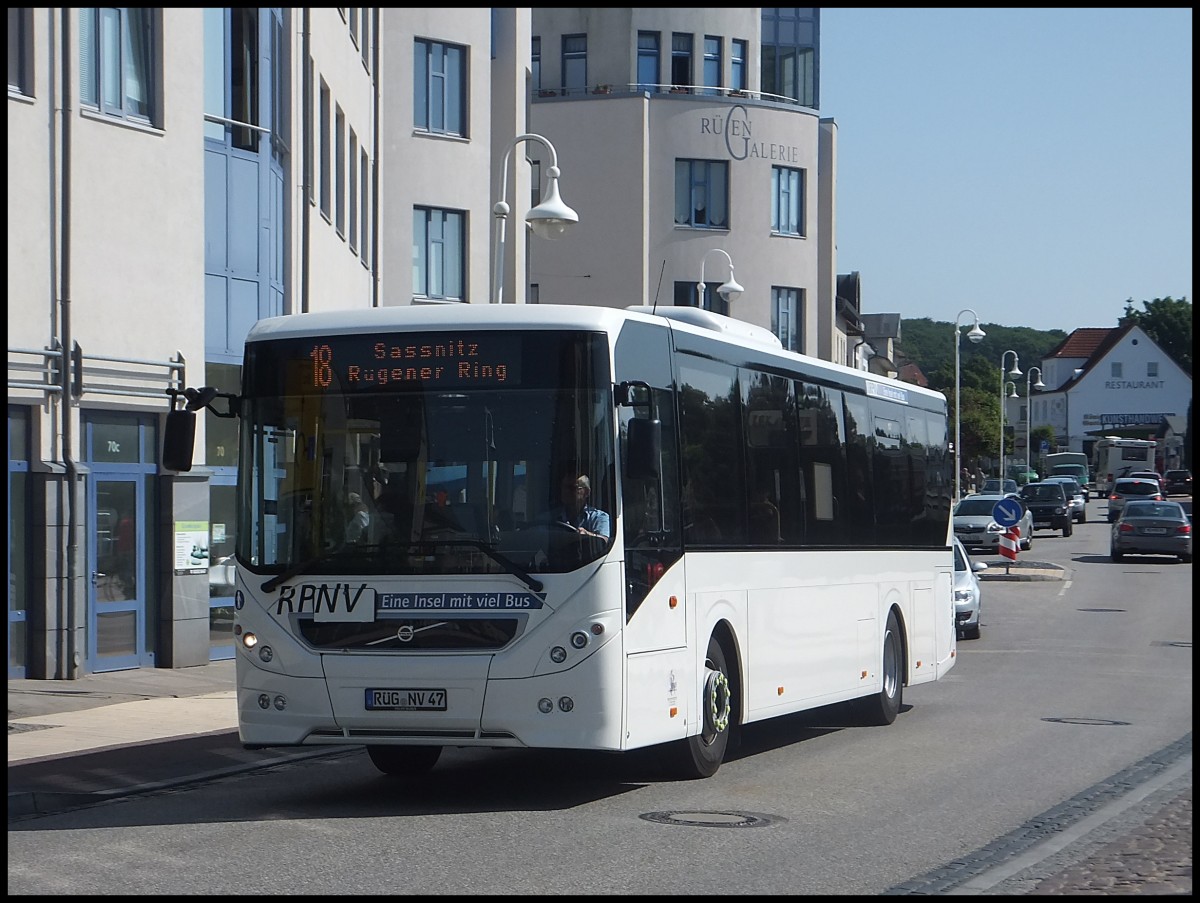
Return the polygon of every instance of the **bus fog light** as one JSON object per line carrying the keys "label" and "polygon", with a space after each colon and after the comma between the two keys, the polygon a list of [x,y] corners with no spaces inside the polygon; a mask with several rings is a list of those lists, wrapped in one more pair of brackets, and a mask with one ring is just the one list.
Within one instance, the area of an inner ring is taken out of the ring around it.
{"label": "bus fog light", "polygon": [[545,714],[553,711],[554,705],[553,701],[548,698],[541,698],[538,702],[539,711]]}
{"label": "bus fog light", "polygon": [[255,633],[247,631],[242,638],[243,646],[247,649],[253,649],[258,643],[258,639]]}
{"label": "bus fog light", "polygon": [[576,631],[571,635],[570,640],[572,646],[577,649],[582,649],[586,647],[589,641],[589,637],[587,633],[583,631]]}
{"label": "bus fog light", "polygon": [[261,661],[265,663],[269,662],[273,660],[273,648],[267,645],[263,645],[259,650],[258,654]]}
{"label": "bus fog light", "polygon": [[566,650],[560,646],[555,646],[550,651],[550,657],[554,663],[563,663],[567,656]]}
{"label": "bus fog light", "polygon": [[265,710],[270,707],[270,697],[266,694],[260,694],[257,699],[258,704],[261,708]]}
{"label": "bus fog light", "polygon": [[287,701],[285,697],[281,695],[277,695],[274,699],[274,706],[277,710],[282,711],[287,707]]}
{"label": "bus fog light", "polygon": [[574,707],[574,702],[571,697],[563,696],[558,701],[558,705],[561,711],[566,712],[570,712]]}
{"label": "bus fog light", "polygon": [[605,629],[603,624],[599,622],[595,622],[590,626],[590,630],[593,635],[598,636],[602,635]]}

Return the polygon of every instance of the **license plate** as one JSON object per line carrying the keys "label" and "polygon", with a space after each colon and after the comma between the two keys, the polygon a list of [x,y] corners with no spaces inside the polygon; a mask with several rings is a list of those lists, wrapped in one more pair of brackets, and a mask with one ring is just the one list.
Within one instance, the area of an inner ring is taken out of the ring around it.
{"label": "license plate", "polygon": [[447,707],[447,692],[443,689],[365,689],[365,710],[418,711],[445,711]]}
{"label": "license plate", "polygon": [[1165,535],[1168,531],[1164,528],[1156,528],[1150,527],[1148,528],[1143,528],[1142,532],[1146,534],[1161,535]]}
{"label": "license plate", "polygon": [[1041,521],[1039,522],[1034,522],[1034,528],[1050,528],[1050,522],[1046,521]]}

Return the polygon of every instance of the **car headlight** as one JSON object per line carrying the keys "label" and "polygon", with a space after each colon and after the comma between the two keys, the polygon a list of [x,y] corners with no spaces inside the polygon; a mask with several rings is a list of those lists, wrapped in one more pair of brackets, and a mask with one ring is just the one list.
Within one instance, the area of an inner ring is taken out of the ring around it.
{"label": "car headlight", "polygon": [[966,603],[971,601],[972,595],[971,591],[968,589],[959,589],[954,591],[954,601],[957,603]]}
{"label": "car headlight", "polygon": [[991,533],[1000,533],[1004,532],[1004,528],[996,522],[992,522],[986,527],[986,532]]}

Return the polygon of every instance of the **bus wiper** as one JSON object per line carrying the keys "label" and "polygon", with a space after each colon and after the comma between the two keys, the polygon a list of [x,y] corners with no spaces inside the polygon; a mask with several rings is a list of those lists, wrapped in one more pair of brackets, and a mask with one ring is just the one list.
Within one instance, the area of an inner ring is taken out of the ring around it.
{"label": "bus wiper", "polygon": [[331,555],[321,555],[294,565],[280,574],[270,578],[261,585],[260,589],[264,592],[271,592],[279,585],[295,577],[309,572],[321,564],[329,563],[332,559]]}
{"label": "bus wiper", "polygon": [[531,589],[535,592],[540,592],[543,587],[542,582],[532,576],[522,569],[513,561],[482,540],[465,537],[447,540],[421,540],[411,543],[411,547],[432,546],[445,546],[466,545],[479,550],[503,567],[509,573],[519,578]]}

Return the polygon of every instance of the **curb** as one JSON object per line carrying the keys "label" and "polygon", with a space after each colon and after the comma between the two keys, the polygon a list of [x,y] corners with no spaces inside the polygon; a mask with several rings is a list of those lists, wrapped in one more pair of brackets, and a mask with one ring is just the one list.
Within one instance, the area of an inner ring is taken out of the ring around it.
{"label": "curb", "polygon": [[1045,562],[1022,562],[1013,564],[989,564],[988,569],[976,575],[979,581],[1007,581],[1011,582],[1024,581],[1036,581],[1063,580],[1068,578],[1070,572],[1065,567]]}

